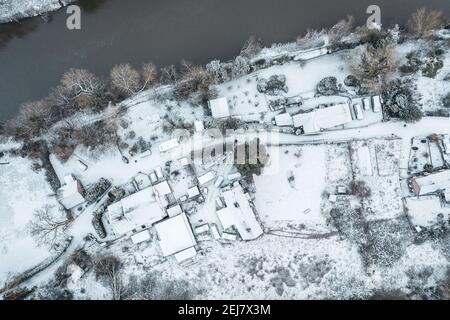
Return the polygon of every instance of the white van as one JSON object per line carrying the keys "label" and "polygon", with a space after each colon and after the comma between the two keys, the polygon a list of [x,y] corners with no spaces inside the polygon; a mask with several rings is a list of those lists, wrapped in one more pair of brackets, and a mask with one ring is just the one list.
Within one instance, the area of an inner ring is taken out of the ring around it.
{"label": "white van", "polygon": [[164,177],[162,169],[159,165],[155,170],[156,175],[159,180],[163,179]]}
{"label": "white van", "polygon": [[353,108],[354,108],[355,115],[357,120],[363,120],[364,116],[363,117],[363,112],[361,108],[361,105],[359,104],[354,104]]}

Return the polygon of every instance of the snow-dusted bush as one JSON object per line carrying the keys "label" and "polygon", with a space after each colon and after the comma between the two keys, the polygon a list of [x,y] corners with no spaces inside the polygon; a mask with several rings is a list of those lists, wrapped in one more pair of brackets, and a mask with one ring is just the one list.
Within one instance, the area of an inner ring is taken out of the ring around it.
{"label": "snow-dusted bush", "polygon": [[417,101],[414,95],[414,85],[410,79],[395,79],[389,83],[389,85],[383,94],[383,98],[385,106],[385,110],[389,116],[399,118],[404,120],[408,122],[414,122],[419,120],[422,118],[422,114],[420,110],[417,105]]}

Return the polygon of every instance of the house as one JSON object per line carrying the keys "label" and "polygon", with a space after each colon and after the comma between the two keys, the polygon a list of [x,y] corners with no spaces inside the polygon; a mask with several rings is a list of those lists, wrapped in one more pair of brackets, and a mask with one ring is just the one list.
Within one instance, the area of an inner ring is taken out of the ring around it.
{"label": "house", "polygon": [[276,116],[275,117],[275,122],[276,126],[293,126],[293,121],[292,116],[288,113],[283,113]]}
{"label": "house", "polygon": [[192,258],[196,256],[196,250],[194,246],[197,244],[190,224],[185,214],[183,213],[157,223],[154,226],[158,234],[159,242],[162,252],[165,257],[175,255],[176,260],[179,262]]}
{"label": "house", "polygon": [[133,244],[137,244],[150,240],[151,238],[150,232],[148,230],[144,230],[131,236],[131,239]]}
{"label": "house", "polygon": [[69,176],[64,177],[64,184],[57,192],[57,198],[59,202],[63,205],[65,209],[69,210],[81,204],[85,201],[84,196],[85,191],[80,181],[76,179],[71,175],[67,175]]}
{"label": "house", "polygon": [[154,192],[157,196],[162,197],[171,193],[172,193],[172,190],[170,186],[166,180],[156,184],[152,187]]}
{"label": "house", "polygon": [[302,127],[305,134],[312,134],[317,133],[321,131],[343,125],[352,121],[353,120],[351,114],[350,108],[347,103],[344,103],[324,108],[318,109],[314,111],[306,113],[301,113],[293,116],[293,124],[295,128]]}
{"label": "house", "polygon": [[231,189],[223,192],[223,197],[225,201],[226,207],[216,211],[219,219],[222,225],[225,230],[234,226],[243,240],[252,240],[257,238],[262,235],[263,231],[257,219],[248,199],[245,194],[241,186],[238,185]]}
{"label": "house", "polygon": [[210,171],[202,175],[197,178],[199,183],[201,186],[206,184],[211,181],[215,178],[215,175],[213,171]]}
{"label": "house", "polygon": [[207,105],[211,108],[212,117],[217,119],[222,118],[229,117],[230,115],[228,102],[226,98],[225,97],[221,97],[221,98],[214,99],[209,101]]}
{"label": "house", "polygon": [[421,176],[411,177],[409,180],[409,184],[412,191],[417,195],[423,195],[439,191],[443,191],[450,188],[450,170],[445,170],[437,172],[425,176]]}
{"label": "house", "polygon": [[155,195],[152,188],[147,188],[131,195],[119,201],[108,206],[106,216],[113,230],[114,234],[118,236],[126,234],[131,231],[148,228],[153,224],[163,219],[167,216],[164,210],[160,205],[159,197]]}

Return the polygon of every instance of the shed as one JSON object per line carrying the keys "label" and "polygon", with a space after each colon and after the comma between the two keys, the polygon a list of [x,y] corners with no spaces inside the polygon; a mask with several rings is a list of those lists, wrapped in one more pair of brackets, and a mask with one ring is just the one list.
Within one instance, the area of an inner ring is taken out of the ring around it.
{"label": "shed", "polygon": [[293,121],[292,116],[288,113],[283,113],[276,116],[275,117],[275,122],[276,126],[293,126]]}
{"label": "shed", "polygon": [[57,198],[59,202],[63,205],[65,209],[69,210],[79,205],[85,201],[84,196],[84,189],[80,181],[76,180],[71,174],[63,178],[65,184],[57,191]]}
{"label": "shed", "polygon": [[221,97],[221,98],[214,99],[209,101],[208,104],[211,110],[212,116],[214,118],[222,118],[229,117],[230,115],[228,102],[226,98],[225,97]]}

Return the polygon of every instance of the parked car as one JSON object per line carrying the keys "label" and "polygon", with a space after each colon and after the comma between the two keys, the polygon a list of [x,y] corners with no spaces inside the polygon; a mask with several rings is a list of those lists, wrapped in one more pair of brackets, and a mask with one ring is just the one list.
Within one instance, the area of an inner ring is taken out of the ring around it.
{"label": "parked car", "polygon": [[357,120],[363,120],[364,116],[363,117],[363,112],[361,108],[361,105],[359,104],[354,104],[353,108],[354,108],[355,115]]}
{"label": "parked car", "polygon": [[162,168],[158,166],[155,170],[156,175],[159,180],[163,179],[164,177],[163,173]]}
{"label": "parked car", "polygon": [[373,96],[372,98],[372,102],[373,112],[375,112],[377,113],[381,111],[381,97],[379,96]]}

